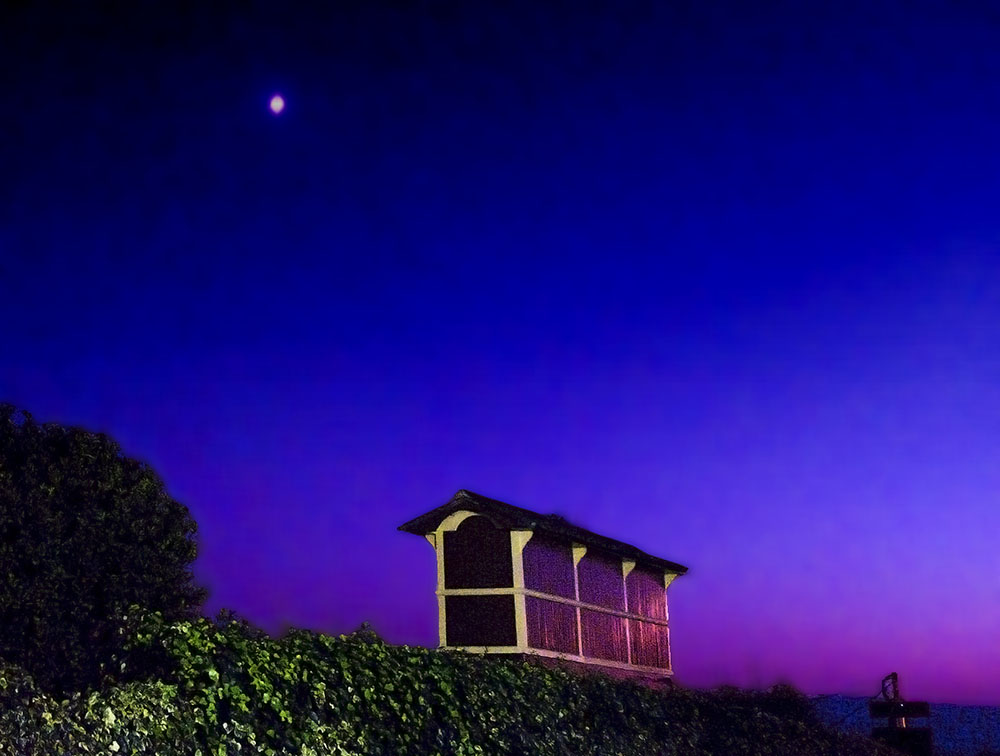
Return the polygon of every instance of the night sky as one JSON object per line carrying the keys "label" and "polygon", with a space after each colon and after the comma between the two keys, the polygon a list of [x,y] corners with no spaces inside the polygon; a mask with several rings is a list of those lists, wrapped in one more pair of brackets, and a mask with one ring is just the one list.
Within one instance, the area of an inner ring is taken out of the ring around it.
{"label": "night sky", "polygon": [[[395,529],[464,488],[570,521],[691,567],[670,589],[674,663],[681,684],[766,686],[783,679],[810,693],[876,694],[882,676],[897,670],[905,698],[1000,705],[1000,17],[979,3],[370,2],[317,4],[169,3],[4,4],[0,19],[0,397],[48,420],[106,432],[155,469],[200,525],[196,577],[210,589],[209,613],[227,606],[274,633],[289,625],[342,634],[367,620],[390,642],[437,645],[434,554],[425,541]],[[286,108],[274,116],[268,102],[280,92]]]}

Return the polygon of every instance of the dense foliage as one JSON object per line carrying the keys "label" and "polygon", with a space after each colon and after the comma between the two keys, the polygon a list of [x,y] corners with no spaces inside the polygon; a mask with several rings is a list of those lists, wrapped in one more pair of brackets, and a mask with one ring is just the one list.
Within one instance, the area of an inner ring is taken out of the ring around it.
{"label": "dense foliage", "polygon": [[227,754],[367,755],[608,756],[691,756],[755,754],[761,756],[887,756],[891,753],[866,739],[835,734],[810,721],[806,703],[790,689],[757,696],[735,692],[708,694],[678,690],[664,693],[596,676],[580,676],[527,663],[385,644],[370,632],[334,637],[296,630],[279,639],[268,638],[235,621],[213,623],[205,619],[167,623],[160,615],[129,616],[129,649],[120,662],[139,669],[143,677],[59,702],[33,688],[31,680],[14,668],[0,669],[0,755],[83,753],[220,755]]}
{"label": "dense foliage", "polygon": [[124,456],[119,446],[107,436],[52,424],[40,424],[9,405],[0,405],[0,566],[0,657],[27,670],[44,690],[57,693],[98,685],[120,641],[117,619],[133,603],[159,611],[172,620],[196,615],[204,593],[194,585],[189,568],[196,555],[195,524],[186,508],[166,494],[162,481],[147,465]]}

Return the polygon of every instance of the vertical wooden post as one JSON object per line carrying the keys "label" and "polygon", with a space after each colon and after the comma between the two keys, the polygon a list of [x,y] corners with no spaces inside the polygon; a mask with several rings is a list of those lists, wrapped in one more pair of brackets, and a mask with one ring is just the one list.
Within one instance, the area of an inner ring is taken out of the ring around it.
{"label": "vertical wooden post", "polygon": [[[626,613],[630,611],[628,600],[627,581],[628,576],[637,564],[634,560],[622,559],[622,577],[623,603]],[[625,625],[626,651],[626,662],[633,665],[631,644],[630,637],[630,622],[626,617],[623,621]]]}
{"label": "vertical wooden post", "polygon": [[[580,597],[578,567],[579,563],[586,553],[587,549],[585,545],[574,543],[572,546],[572,550],[574,573],[575,599],[580,602]],[[578,655],[583,657],[582,636],[582,613],[580,607],[574,607],[577,622],[578,650]]]}
{"label": "vertical wooden post", "polygon": [[[665,618],[669,622],[669,598],[667,592],[669,586],[678,575],[675,573],[668,572],[664,574],[664,596]],[[672,651],[670,635],[670,627],[668,623],[666,627],[667,645],[667,669],[672,672]]]}
{"label": "vertical wooden post", "polygon": [[443,543],[443,531],[434,533],[429,533],[425,536],[435,550],[436,562],[436,593],[438,608],[439,647],[443,649],[446,645],[446,617],[444,589],[444,566]]}
{"label": "vertical wooden post", "polygon": [[511,530],[510,535],[511,543],[512,569],[515,606],[515,617],[517,648],[522,651],[528,649],[528,640],[526,614],[526,598],[524,594],[525,586],[523,564],[523,549],[532,536],[534,531],[526,530]]}

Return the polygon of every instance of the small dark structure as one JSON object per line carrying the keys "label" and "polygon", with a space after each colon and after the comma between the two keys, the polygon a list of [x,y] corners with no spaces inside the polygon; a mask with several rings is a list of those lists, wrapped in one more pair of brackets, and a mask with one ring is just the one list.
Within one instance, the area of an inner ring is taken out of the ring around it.
{"label": "small dark structure", "polygon": [[574,526],[558,515],[543,515],[460,489],[449,502],[400,526],[399,530],[425,536],[436,551],[440,647],[485,653],[532,655],[612,668],[627,673],[663,677],[672,675],[666,591],[672,580],[688,571],[683,565],[649,555],[633,546]]}
{"label": "small dark structure", "polygon": [[869,702],[870,718],[877,719],[888,718],[888,726],[873,727],[872,734],[875,739],[912,756],[933,756],[932,728],[910,726],[907,720],[911,718],[926,718],[930,716],[930,705],[926,702],[904,701],[900,695],[897,674],[892,672],[882,680],[881,699],[877,697]]}

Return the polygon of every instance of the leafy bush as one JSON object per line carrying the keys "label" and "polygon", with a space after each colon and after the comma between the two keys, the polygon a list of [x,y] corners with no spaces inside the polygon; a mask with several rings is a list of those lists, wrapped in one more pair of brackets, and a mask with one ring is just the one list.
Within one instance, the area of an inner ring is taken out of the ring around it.
{"label": "leafy bush", "polygon": [[37,684],[53,695],[100,684],[119,639],[117,619],[132,602],[160,611],[174,620],[197,614],[205,592],[195,585],[189,568],[196,555],[195,524],[186,508],[167,494],[161,479],[145,464],[124,456],[120,447],[107,436],[52,424],[39,424],[27,413],[0,403],[0,564],[4,564],[4,578],[0,583],[0,658],[30,670]]}
{"label": "leafy bush", "polygon": [[350,756],[615,756],[692,756],[753,754],[763,756],[888,756],[891,752],[867,739],[835,734],[811,723],[800,708],[801,697],[791,689],[762,694],[725,691],[710,694],[681,690],[660,692],[594,675],[582,676],[518,661],[386,644],[368,630],[338,638],[296,629],[275,640],[234,619],[166,622],[161,615],[129,613],[126,651],[119,659],[129,677],[106,690],[57,701],[36,689],[25,672],[10,667],[0,668],[0,755],[81,753],[181,755],[282,754]]}

